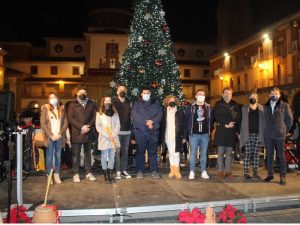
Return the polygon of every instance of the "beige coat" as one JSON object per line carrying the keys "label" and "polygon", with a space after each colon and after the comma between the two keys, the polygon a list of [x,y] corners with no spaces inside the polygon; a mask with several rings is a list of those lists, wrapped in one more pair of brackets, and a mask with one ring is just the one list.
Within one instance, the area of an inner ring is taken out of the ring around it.
{"label": "beige coat", "polygon": [[[49,144],[51,140],[50,137],[54,135],[53,134],[51,130],[51,123],[49,119],[50,105],[48,104],[46,104],[42,106],[41,111],[40,123],[44,134],[44,145],[47,147]],[[62,138],[60,140],[62,148],[64,146],[65,134],[66,130],[68,126],[68,122],[67,120],[65,111],[63,105],[61,108],[61,114],[60,129],[59,134],[60,134]]]}

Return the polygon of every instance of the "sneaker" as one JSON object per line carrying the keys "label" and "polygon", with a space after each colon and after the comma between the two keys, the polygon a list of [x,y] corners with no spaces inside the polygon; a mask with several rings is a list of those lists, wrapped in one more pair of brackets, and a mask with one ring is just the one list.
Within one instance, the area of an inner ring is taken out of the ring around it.
{"label": "sneaker", "polygon": [[261,178],[256,171],[255,173],[254,171],[252,179],[253,178],[255,180],[261,180]]}
{"label": "sneaker", "polygon": [[56,184],[61,184],[61,180],[59,174],[58,173],[54,173],[54,180]]}
{"label": "sneaker", "polygon": [[155,171],[153,172],[152,173],[152,177],[155,179],[160,179],[161,177],[159,173]]}
{"label": "sneaker", "polygon": [[189,180],[194,180],[195,178],[195,173],[192,171],[190,171],[189,178]]}
{"label": "sneaker", "polygon": [[207,171],[202,171],[201,176],[201,178],[205,179],[209,179],[209,174],[208,176]]}
{"label": "sneaker", "polygon": [[138,172],[137,175],[137,179],[141,179],[145,177],[144,176],[142,172]]}
{"label": "sneaker", "polygon": [[282,185],[286,185],[286,181],[285,177],[280,177],[280,180],[279,184]]}
{"label": "sneaker", "polygon": [[93,175],[92,173],[88,173],[86,176],[86,180],[87,179],[91,181],[96,181],[96,179]]}
{"label": "sneaker", "polygon": [[116,176],[115,178],[119,180],[120,178],[121,180],[121,172],[119,171],[117,171]]}
{"label": "sneaker", "polygon": [[80,178],[78,174],[75,174],[73,177],[73,182],[75,183],[79,183],[80,182]]}
{"label": "sneaker", "polygon": [[247,180],[251,180],[253,178],[248,174],[244,174],[244,178]]}
{"label": "sneaker", "polygon": [[130,179],[131,177],[132,176],[128,174],[127,171],[123,171],[121,174],[121,176],[127,179]]}

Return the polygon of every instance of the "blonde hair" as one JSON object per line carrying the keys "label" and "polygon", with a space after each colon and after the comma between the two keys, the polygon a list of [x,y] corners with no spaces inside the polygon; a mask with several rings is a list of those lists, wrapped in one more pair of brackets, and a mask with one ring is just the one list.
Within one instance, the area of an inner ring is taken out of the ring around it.
{"label": "blonde hair", "polygon": [[177,97],[173,95],[168,95],[168,97],[167,95],[163,101],[163,104],[165,108],[168,107],[168,103],[171,98],[174,98],[175,100],[175,102],[177,107],[180,103]]}

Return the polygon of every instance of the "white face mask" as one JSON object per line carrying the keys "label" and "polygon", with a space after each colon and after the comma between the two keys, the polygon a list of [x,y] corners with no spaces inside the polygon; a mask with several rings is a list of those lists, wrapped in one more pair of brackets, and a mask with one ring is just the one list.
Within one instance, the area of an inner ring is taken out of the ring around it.
{"label": "white face mask", "polygon": [[53,98],[49,100],[50,104],[56,106],[58,102],[58,99],[57,98]]}
{"label": "white face mask", "polygon": [[149,101],[150,99],[150,94],[143,94],[142,97],[144,101]]}
{"label": "white face mask", "polygon": [[198,102],[202,102],[201,103],[205,101],[205,96],[201,95],[199,95],[196,97]]}

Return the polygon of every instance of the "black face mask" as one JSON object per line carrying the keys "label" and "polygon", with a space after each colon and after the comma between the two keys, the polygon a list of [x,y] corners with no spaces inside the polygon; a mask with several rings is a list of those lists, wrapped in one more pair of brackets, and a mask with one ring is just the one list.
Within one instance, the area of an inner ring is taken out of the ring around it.
{"label": "black face mask", "polygon": [[256,103],[256,99],[254,98],[250,98],[249,101],[249,103],[253,105],[254,104]]}
{"label": "black face mask", "polygon": [[175,107],[176,105],[176,103],[174,102],[169,102],[168,106],[169,105],[171,107]]}
{"label": "black face mask", "polygon": [[78,96],[80,100],[86,100],[87,96],[88,95],[82,94],[81,94]]}
{"label": "black face mask", "polygon": [[125,91],[121,91],[119,94],[120,97],[123,98],[126,96],[126,92]]}

